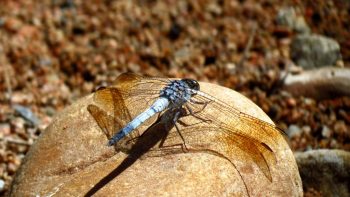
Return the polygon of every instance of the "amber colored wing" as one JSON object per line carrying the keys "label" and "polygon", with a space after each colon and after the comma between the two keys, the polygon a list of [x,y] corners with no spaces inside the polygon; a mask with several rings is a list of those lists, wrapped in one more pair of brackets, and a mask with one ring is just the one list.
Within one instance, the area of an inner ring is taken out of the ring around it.
{"label": "amber colored wing", "polygon": [[[98,90],[94,94],[94,105],[89,105],[88,109],[90,113],[94,118],[99,126],[109,139],[135,117],[149,107],[159,95],[159,91],[167,84],[168,80],[160,78],[143,77],[132,73],[124,73],[118,77],[112,86]],[[130,149],[130,146],[126,147],[125,142],[140,135],[140,130],[136,130],[115,146],[119,149],[123,150]],[[146,126],[150,125],[156,119],[154,118],[143,124]]]}
{"label": "amber colored wing", "polygon": [[[92,104],[88,105],[87,109],[93,117],[98,125],[102,130],[107,137],[109,140],[114,134],[116,132],[123,128],[127,122],[131,120],[130,114],[126,107],[126,106],[118,89],[112,88],[104,88],[95,92],[94,99],[96,105]],[[129,136],[129,137],[119,142],[116,146],[117,151],[126,149],[125,145],[127,140],[134,136]]]}
{"label": "amber colored wing", "polygon": [[112,137],[112,132],[110,132],[118,129],[118,128],[122,128],[122,125],[119,124],[114,117],[107,114],[107,113],[97,106],[92,104],[89,104],[87,108],[89,112],[93,117],[98,125],[102,130],[105,135],[106,135],[108,139]]}
{"label": "amber colored wing", "polygon": [[94,100],[100,107],[106,111],[111,113],[119,117],[124,116],[126,112],[129,113],[128,117],[121,117],[126,118],[130,117],[133,118],[141,112],[148,108],[156,98],[158,98],[160,90],[167,84],[168,80],[160,78],[145,77],[132,73],[124,73],[117,77],[117,78],[112,85],[104,89],[99,90],[95,93]]}
{"label": "amber colored wing", "polygon": [[[181,118],[181,121],[188,125],[179,125],[180,130],[185,139],[185,143],[189,146],[199,149],[209,149],[222,154],[233,163],[237,161],[244,161],[252,160],[269,180],[272,181],[272,178],[270,166],[277,163],[274,151],[277,149],[278,143],[282,135],[280,130],[275,126],[271,124],[239,111],[239,110],[207,94],[203,93],[203,95],[198,95],[193,98],[201,102],[206,102],[209,104],[203,109],[203,105],[193,104],[188,104],[189,108],[194,112],[196,117],[191,115]],[[168,145],[182,143],[177,132],[171,131],[168,136],[165,144]]]}

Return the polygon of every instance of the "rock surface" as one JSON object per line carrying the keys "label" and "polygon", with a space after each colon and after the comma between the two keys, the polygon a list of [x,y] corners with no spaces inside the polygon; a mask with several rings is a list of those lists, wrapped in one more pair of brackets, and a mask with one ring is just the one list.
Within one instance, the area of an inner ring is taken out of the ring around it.
{"label": "rock surface", "polygon": [[325,149],[323,150],[314,150],[295,154],[298,165],[303,182],[303,186],[307,192],[308,189],[314,189],[317,191],[321,191],[322,196],[336,196],[343,197],[350,196],[350,153],[346,151],[340,150],[329,150]]}
{"label": "rock surface", "polygon": [[[302,188],[301,181],[293,154],[282,135],[275,140],[279,147],[274,151],[277,160],[276,164],[270,166],[272,177],[272,183],[267,179],[254,162],[248,160],[238,166],[247,188],[243,184],[241,176],[229,162],[219,157],[205,153],[184,153],[169,155],[162,157],[148,157],[138,160],[127,168],[118,176],[113,176],[114,172],[127,156],[123,153],[115,153],[114,149],[106,146],[107,139],[87,110],[87,105],[93,102],[91,95],[78,101],[58,115],[48,128],[31,148],[13,183],[10,196],[50,196],[54,195],[61,196],[82,196],[97,184],[102,184],[101,188],[96,192],[96,196],[151,196],[247,196],[247,189],[250,196],[302,196]],[[263,111],[249,100],[238,93],[229,89],[208,83],[201,83],[202,90],[234,106],[238,109],[268,122],[273,123]]]}
{"label": "rock surface", "polygon": [[336,61],[341,59],[340,47],[337,41],[327,37],[319,35],[313,34],[315,35],[299,35],[294,38],[291,44],[291,58],[297,65],[301,66],[306,69],[321,67],[326,66],[331,66],[336,65]]}
{"label": "rock surface", "polygon": [[311,97],[319,100],[322,99],[332,98],[346,96],[350,97],[350,69],[345,68],[323,67],[325,68],[316,69],[302,72],[302,73],[287,76],[284,81],[284,89],[293,94],[294,95],[302,95],[306,97]]}

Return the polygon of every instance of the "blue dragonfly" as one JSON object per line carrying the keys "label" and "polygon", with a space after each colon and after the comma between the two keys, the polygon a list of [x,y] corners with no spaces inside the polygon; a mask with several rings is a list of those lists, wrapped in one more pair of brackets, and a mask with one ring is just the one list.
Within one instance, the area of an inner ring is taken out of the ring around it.
{"label": "blue dragonfly", "polygon": [[117,78],[113,85],[96,91],[94,95],[94,103],[88,106],[89,111],[108,138],[108,146],[114,146],[118,151],[129,152],[137,140],[143,137],[145,130],[155,124],[163,124],[167,122],[175,127],[169,127],[169,131],[159,144],[150,150],[150,154],[171,154],[177,150],[193,152],[202,150],[226,159],[234,166],[238,160],[242,162],[249,160],[254,162],[269,181],[272,182],[272,177],[269,165],[273,165],[277,162],[274,151],[278,145],[277,140],[283,132],[274,125],[242,112],[226,103],[200,90],[200,86],[197,81],[190,79],[174,79],[151,77],[145,77],[132,73],[124,73]]}

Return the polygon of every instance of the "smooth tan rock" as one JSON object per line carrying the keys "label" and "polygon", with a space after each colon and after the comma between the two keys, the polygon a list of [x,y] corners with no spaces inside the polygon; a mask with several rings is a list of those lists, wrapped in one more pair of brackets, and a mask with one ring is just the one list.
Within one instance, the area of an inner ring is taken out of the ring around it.
{"label": "smooth tan rock", "polygon": [[[105,181],[95,195],[100,196],[247,196],[247,188],[250,196],[302,196],[302,188],[301,181],[293,154],[282,135],[274,139],[278,147],[274,151],[278,162],[270,167],[272,182],[267,179],[254,162],[250,161],[236,164],[247,186],[245,187],[241,177],[235,168],[226,160],[214,155],[206,153],[187,153],[173,154],[160,157],[146,157],[138,160],[127,168],[118,176],[114,176],[113,173],[128,155],[121,153],[116,153],[114,149],[106,146],[107,141],[106,137],[87,110],[87,106],[94,102],[91,95],[78,101],[60,113],[32,147],[16,176],[11,189],[11,196],[83,196],[101,180]],[[273,123],[264,112],[249,100],[235,91],[215,85],[201,82],[201,89],[219,99],[231,104],[241,111],[268,122]]]}

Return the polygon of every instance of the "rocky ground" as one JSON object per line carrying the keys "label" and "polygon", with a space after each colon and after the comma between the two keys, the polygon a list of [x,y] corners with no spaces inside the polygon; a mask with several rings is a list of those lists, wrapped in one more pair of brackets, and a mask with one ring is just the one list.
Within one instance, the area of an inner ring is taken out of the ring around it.
{"label": "rocky ground", "polygon": [[[307,97],[302,94],[294,94],[283,89],[284,79],[287,74],[324,66],[334,66],[346,69],[350,67],[350,45],[349,18],[350,2],[338,0],[324,2],[320,0],[292,1],[251,0],[247,1],[173,1],[81,1],[67,0],[17,1],[1,1],[0,10],[0,194],[4,194],[9,188],[12,179],[26,153],[35,140],[51,121],[54,115],[79,98],[92,92],[97,86],[110,84],[121,72],[130,71],[152,76],[177,77],[186,77],[219,84],[236,90],[247,96],[260,106],[291,139],[290,145],[295,152],[321,148],[350,150],[350,96],[339,93],[333,95],[331,91],[327,98]],[[318,194],[316,190],[310,189],[311,194]]]}

